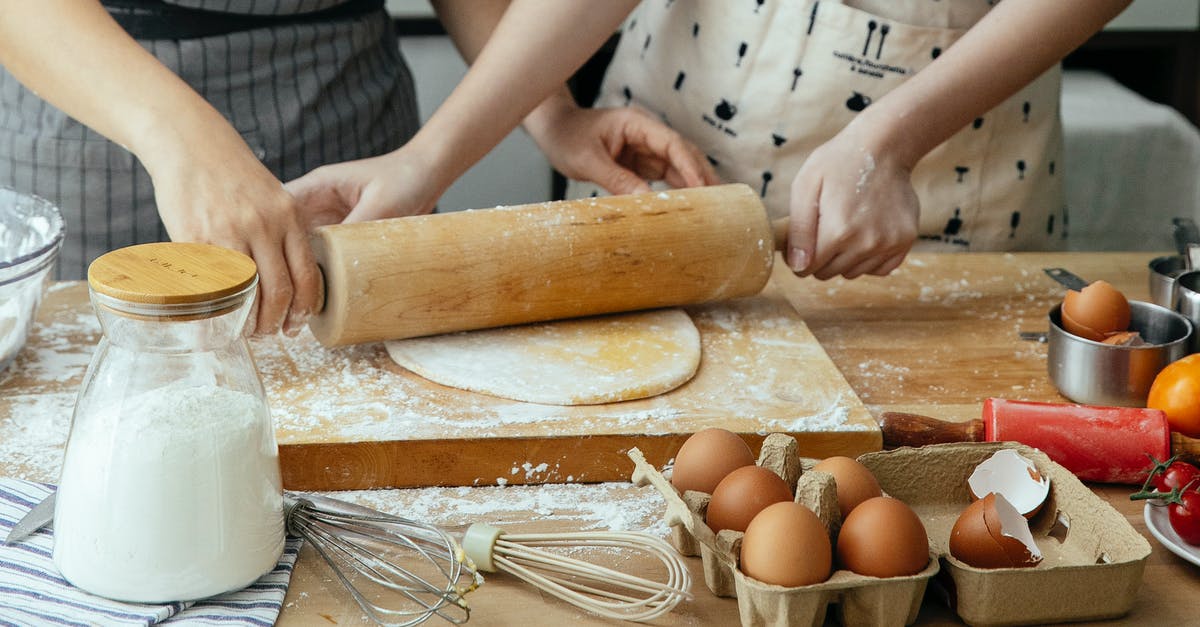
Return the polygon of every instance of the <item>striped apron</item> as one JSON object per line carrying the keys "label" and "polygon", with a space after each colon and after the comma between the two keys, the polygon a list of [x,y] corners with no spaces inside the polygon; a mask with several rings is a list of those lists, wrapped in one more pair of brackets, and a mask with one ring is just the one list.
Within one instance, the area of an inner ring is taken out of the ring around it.
{"label": "striped apron", "polygon": [[[228,119],[263,163],[282,181],[293,179],[321,165],[382,154],[398,148],[416,132],[419,123],[412,78],[400,52],[388,14],[382,8],[358,15],[332,20],[272,20],[270,26],[201,37],[140,39],[139,43],[184,80]],[[0,184],[52,200],[62,210],[67,234],[58,262],[58,279],[82,279],[91,260],[110,250],[133,244],[167,240],[148,173],[132,154],[43,101],[0,67]],[[175,5],[206,10],[284,16],[327,9],[343,0],[170,0]]]}
{"label": "striped apron", "polygon": [[[761,0],[733,3],[710,0],[644,0],[627,21],[595,106],[641,105],[702,148],[723,180],[747,183],[760,193],[773,218],[788,215],[791,182],[810,152],[840,131],[859,112],[929,64],[988,11],[997,0]],[[1061,163],[1062,136],[1059,112],[1060,69],[1056,66],[931,151],[914,168],[912,181],[921,204],[918,251],[1053,250],[1064,246],[1067,230]],[[568,197],[599,193],[595,185],[571,182]]]}

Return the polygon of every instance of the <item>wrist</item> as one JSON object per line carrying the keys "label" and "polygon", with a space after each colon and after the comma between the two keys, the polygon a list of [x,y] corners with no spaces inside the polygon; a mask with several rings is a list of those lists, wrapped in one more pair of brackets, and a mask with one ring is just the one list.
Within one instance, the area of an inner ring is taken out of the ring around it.
{"label": "wrist", "polygon": [[558,124],[560,120],[579,108],[568,90],[563,88],[543,101],[523,119],[523,125],[527,132],[536,140]]}
{"label": "wrist", "polygon": [[875,109],[869,107],[854,118],[842,131],[856,145],[879,159],[886,159],[905,169],[911,171],[920,160],[933,146],[926,146],[919,128],[912,121],[906,121],[906,116],[895,114],[882,107]]}

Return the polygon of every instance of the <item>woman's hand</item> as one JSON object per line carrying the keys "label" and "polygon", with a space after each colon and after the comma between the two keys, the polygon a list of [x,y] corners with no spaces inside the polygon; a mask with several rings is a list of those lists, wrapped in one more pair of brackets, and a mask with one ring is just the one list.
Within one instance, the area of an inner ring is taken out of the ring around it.
{"label": "woman's hand", "polygon": [[323,166],[285,184],[284,188],[295,197],[305,226],[310,229],[324,225],[430,213],[447,185],[432,178],[422,164],[431,162],[411,144],[385,155]]}
{"label": "woman's hand", "polygon": [[582,108],[575,105],[568,94],[561,92],[540,105],[525,121],[525,127],[554,167],[567,178],[594,182],[614,195],[651,191],[647,181],[664,181],[675,188],[700,186],[720,183],[719,178],[701,151],[681,135],[644,111],[635,107],[612,108]]}
{"label": "woman's hand", "polygon": [[304,226],[298,217],[296,203],[280,182],[259,162],[231,127],[215,128],[205,145],[174,153],[177,157],[164,157],[146,162],[154,182],[155,195],[161,217],[172,240],[208,243],[233,249],[253,257],[258,269],[259,279],[258,294],[246,331],[257,335],[274,334],[282,328],[289,336],[297,333],[316,309],[321,291],[320,277]]}
{"label": "woman's hand", "polygon": [[885,150],[872,148],[874,144],[852,124],[835,137],[815,150],[805,162],[792,183],[787,263],[797,275],[827,279],[840,275],[850,279],[866,274],[884,276],[898,267],[916,240],[918,232],[919,202],[912,185],[910,167]]}

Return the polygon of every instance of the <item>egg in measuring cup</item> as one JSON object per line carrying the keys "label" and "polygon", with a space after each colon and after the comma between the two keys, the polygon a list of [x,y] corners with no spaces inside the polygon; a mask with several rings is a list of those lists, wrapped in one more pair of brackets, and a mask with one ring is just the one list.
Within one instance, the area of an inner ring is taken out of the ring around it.
{"label": "egg in measuring cup", "polygon": [[1110,336],[1127,331],[1130,323],[1131,313],[1129,302],[1121,292],[1105,281],[1100,280],[1092,283],[1080,290],[1069,290],[1064,298],[1061,311],[1063,327],[1069,332],[1080,337],[1099,342],[1103,342]]}

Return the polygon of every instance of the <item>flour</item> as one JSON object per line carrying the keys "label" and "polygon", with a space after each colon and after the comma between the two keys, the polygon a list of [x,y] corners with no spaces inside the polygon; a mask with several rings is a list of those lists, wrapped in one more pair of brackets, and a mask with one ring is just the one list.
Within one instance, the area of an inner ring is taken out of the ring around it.
{"label": "flour", "polygon": [[262,404],[253,395],[220,387],[171,385],[128,398],[121,405],[76,418],[64,458],[56,514],[54,561],[62,573],[72,584],[99,595],[126,601],[155,602],[197,599],[246,586],[274,567],[283,548],[284,534],[278,454]]}

